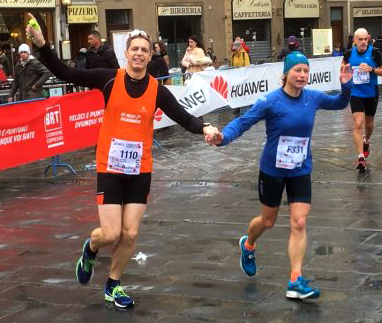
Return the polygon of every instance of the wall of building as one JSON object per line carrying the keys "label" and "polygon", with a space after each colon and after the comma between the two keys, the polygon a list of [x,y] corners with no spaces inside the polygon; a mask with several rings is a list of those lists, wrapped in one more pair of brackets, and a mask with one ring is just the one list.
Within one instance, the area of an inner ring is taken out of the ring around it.
{"label": "wall of building", "polygon": [[106,23],[105,10],[110,9],[128,9],[132,10],[132,22],[131,27],[146,30],[155,40],[159,37],[157,7],[160,6],[202,6],[202,24],[201,28],[203,41],[206,48],[210,47],[212,39],[212,45],[216,53],[218,53],[218,59],[221,60],[225,59],[227,46],[226,39],[226,21],[224,7],[224,2],[220,0],[195,1],[195,2],[182,0],[176,1],[159,1],[157,2],[150,0],[130,1],[110,0],[97,1],[99,12],[99,19],[98,28],[102,35],[106,33]]}

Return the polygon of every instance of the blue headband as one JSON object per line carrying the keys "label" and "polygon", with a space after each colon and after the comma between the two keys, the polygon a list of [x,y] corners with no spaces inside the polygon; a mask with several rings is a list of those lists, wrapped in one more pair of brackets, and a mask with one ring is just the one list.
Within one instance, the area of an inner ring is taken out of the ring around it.
{"label": "blue headband", "polygon": [[309,66],[309,62],[305,55],[300,52],[296,51],[294,51],[289,54],[286,57],[284,61],[284,65],[283,74],[286,74],[290,69],[296,65],[301,64],[305,64]]}

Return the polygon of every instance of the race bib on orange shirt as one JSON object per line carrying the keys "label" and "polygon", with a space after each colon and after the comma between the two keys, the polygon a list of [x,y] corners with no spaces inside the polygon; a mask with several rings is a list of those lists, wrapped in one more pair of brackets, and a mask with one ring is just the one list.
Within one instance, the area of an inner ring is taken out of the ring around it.
{"label": "race bib on orange shirt", "polygon": [[118,139],[112,138],[108,156],[107,170],[110,171],[121,173],[129,175],[137,175],[140,173],[140,169],[143,147],[143,142],[137,142]]}

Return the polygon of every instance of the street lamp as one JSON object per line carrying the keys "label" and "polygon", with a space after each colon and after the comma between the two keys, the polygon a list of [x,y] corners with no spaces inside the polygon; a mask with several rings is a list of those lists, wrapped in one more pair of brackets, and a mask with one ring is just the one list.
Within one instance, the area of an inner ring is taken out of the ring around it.
{"label": "street lamp", "polygon": [[67,21],[67,14],[66,7],[71,5],[72,4],[72,0],[61,0],[61,5],[62,7],[60,15],[61,15],[60,21],[61,23],[61,34],[63,37],[63,41],[61,41],[61,55],[63,59],[70,59],[71,57],[70,42],[69,37],[69,33]]}
{"label": "street lamp", "polygon": [[[255,61],[256,65],[258,63],[257,58],[257,52],[256,54],[257,48],[257,33],[255,30],[252,34],[252,38],[254,43],[254,51]],[[249,56],[249,53],[248,54]]]}
{"label": "street lamp", "polygon": [[302,49],[305,54],[305,50],[304,37],[304,30],[305,28],[303,27],[301,28],[300,29],[300,35],[302,39]]}

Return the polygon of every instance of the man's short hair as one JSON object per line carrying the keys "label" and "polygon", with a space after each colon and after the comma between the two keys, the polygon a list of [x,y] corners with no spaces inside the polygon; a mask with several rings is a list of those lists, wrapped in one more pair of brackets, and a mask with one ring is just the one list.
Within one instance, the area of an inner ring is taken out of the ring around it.
{"label": "man's short hair", "polygon": [[354,37],[358,37],[360,34],[364,34],[368,35],[368,31],[364,28],[359,28],[355,31],[354,36]]}
{"label": "man's short hair", "polygon": [[142,30],[136,29],[128,33],[126,40],[126,50],[128,50],[130,46],[132,40],[138,38],[142,38],[148,41],[149,43],[149,48],[152,48],[152,41],[150,35],[146,32]]}
{"label": "man's short hair", "polygon": [[98,37],[100,39],[101,39],[101,35],[97,30],[93,30],[88,34],[91,35]]}

